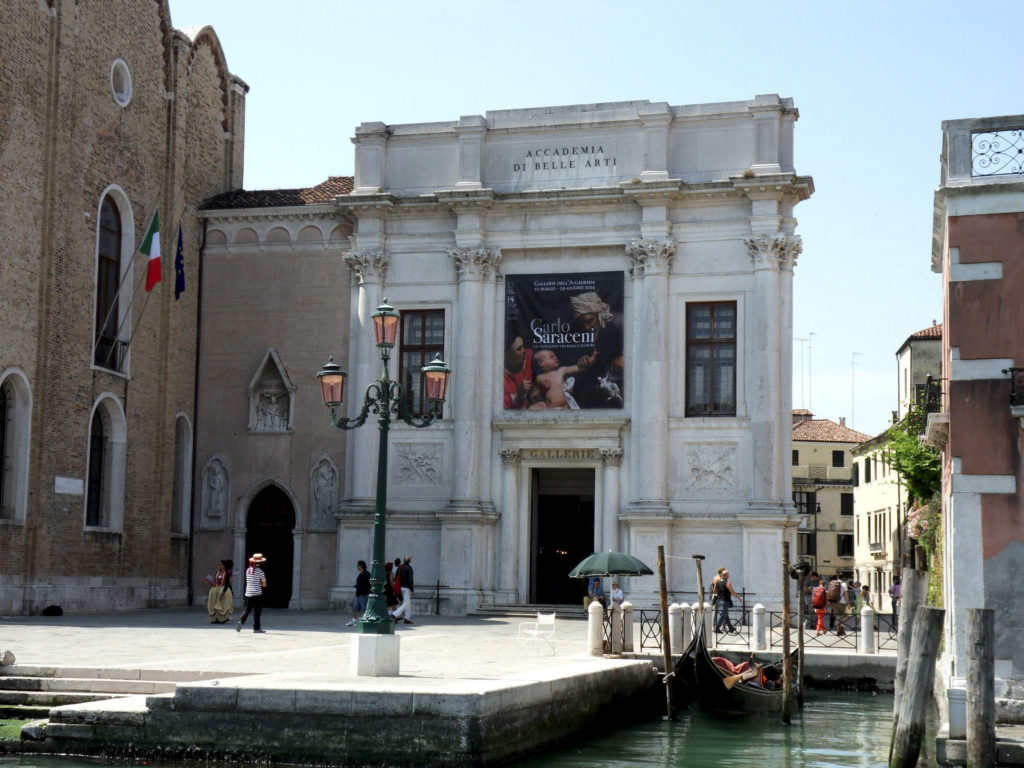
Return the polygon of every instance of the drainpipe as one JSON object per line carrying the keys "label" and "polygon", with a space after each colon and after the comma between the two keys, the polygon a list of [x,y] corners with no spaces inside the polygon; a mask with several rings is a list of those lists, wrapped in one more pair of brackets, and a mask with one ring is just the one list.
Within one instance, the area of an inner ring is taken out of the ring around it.
{"label": "drainpipe", "polygon": [[199,410],[199,364],[202,327],[201,321],[202,307],[202,284],[203,257],[206,242],[208,221],[204,218],[202,222],[202,235],[198,253],[196,281],[197,302],[196,337],[196,348],[194,368],[193,423],[193,440],[191,461],[192,467],[191,476],[192,480],[187,562],[187,605],[191,607],[194,603],[193,561],[194,557],[194,533],[196,521],[196,499],[197,439],[199,428],[198,416]]}

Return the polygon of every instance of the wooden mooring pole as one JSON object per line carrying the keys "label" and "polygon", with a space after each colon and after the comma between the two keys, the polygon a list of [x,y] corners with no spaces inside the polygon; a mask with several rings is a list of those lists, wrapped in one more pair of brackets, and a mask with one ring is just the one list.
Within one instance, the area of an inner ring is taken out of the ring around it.
{"label": "wooden mooring pole", "polygon": [[967,656],[966,663],[967,710],[966,736],[967,742],[967,767],[972,768],[991,768],[996,762],[994,669],[994,609],[975,608],[967,610],[966,645]]}
{"label": "wooden mooring pole", "polygon": [[792,668],[790,654],[790,543],[785,540],[782,544],[782,620],[783,640],[782,657],[783,689],[782,722],[786,724],[791,724],[792,696]]}
{"label": "wooden mooring pole", "polygon": [[[898,717],[909,657],[916,607],[926,605],[928,582],[928,571],[912,567],[908,555],[904,553],[901,580],[901,596],[899,606],[899,621],[897,635],[897,661],[894,682],[894,716]],[[920,565],[926,565],[922,558]],[[894,721],[894,734],[896,725]]]}
{"label": "wooden mooring pole", "polygon": [[937,651],[942,634],[944,609],[918,606],[913,622],[913,632],[904,688],[900,706],[889,764],[890,768],[914,768],[917,764],[925,731],[925,721],[928,702],[932,695]]}
{"label": "wooden mooring pole", "polygon": [[657,548],[657,565],[659,581],[662,645],[664,664],[664,679],[667,713],[667,719],[676,720],[672,694],[672,675],[673,671],[667,595],[667,585],[664,546],[660,544]]}

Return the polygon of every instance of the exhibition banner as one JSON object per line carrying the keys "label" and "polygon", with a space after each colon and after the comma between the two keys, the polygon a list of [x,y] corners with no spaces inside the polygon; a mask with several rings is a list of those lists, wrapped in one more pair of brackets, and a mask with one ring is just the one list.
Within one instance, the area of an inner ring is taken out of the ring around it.
{"label": "exhibition banner", "polygon": [[506,275],[504,382],[504,408],[510,410],[623,408],[624,350],[623,306],[624,302],[624,275],[621,271],[559,274]]}

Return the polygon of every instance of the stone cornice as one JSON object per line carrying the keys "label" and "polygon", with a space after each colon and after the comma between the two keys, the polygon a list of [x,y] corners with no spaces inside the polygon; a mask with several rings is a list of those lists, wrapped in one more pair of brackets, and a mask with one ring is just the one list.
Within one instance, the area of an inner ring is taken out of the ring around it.
{"label": "stone cornice", "polygon": [[471,189],[467,190],[449,190],[436,192],[434,196],[440,204],[447,205],[456,210],[463,208],[487,208],[494,204],[496,195],[493,189]]}
{"label": "stone cornice", "polygon": [[318,205],[229,209],[207,210],[198,210],[197,214],[199,218],[208,220],[212,223],[243,223],[258,219],[301,220],[338,220],[337,212],[333,204],[316,204]]}

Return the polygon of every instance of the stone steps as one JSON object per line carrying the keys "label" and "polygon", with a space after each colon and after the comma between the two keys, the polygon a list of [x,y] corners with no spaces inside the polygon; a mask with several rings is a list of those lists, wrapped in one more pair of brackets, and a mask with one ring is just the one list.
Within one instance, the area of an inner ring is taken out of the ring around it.
{"label": "stone steps", "polygon": [[170,670],[110,669],[21,665],[0,666],[0,706],[13,706],[43,709],[67,705],[101,701],[129,696],[143,696],[173,693],[178,682],[186,682],[223,677],[221,673],[201,673]]}

